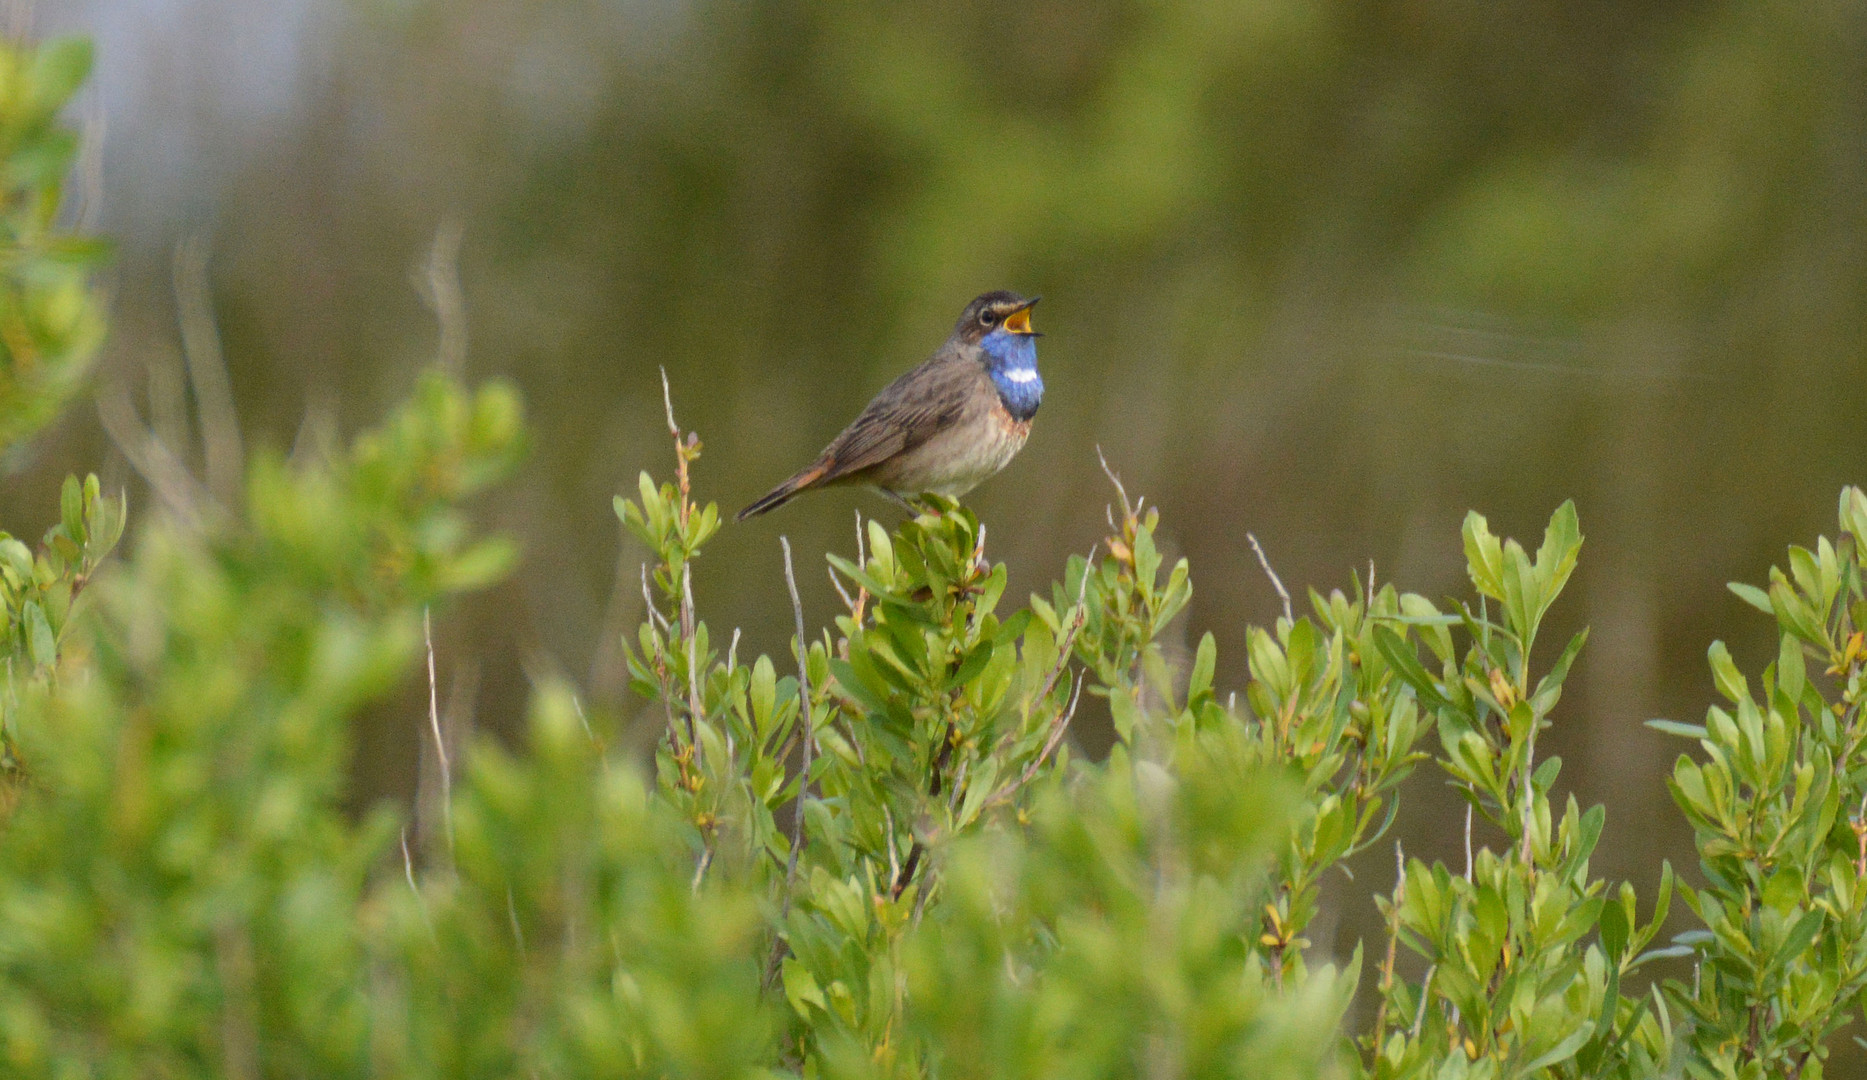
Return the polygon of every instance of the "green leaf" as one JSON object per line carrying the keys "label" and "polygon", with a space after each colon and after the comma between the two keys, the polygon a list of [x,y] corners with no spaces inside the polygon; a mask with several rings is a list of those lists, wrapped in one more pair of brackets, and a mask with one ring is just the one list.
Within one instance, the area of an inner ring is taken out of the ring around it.
{"label": "green leaf", "polygon": [[1695,739],[1703,739],[1708,736],[1705,726],[1662,719],[1650,719],[1644,722],[1644,726],[1657,731],[1674,736]]}
{"label": "green leaf", "polygon": [[81,546],[87,542],[88,535],[84,522],[84,494],[81,484],[75,475],[67,475],[61,488],[61,522],[67,535],[76,543]]}
{"label": "green leaf", "polygon": [[1558,702],[1562,685],[1573,663],[1586,643],[1590,630],[1585,627],[1572,637],[1557,661],[1538,683],[1532,697],[1533,706],[1539,715],[1547,715]]}
{"label": "green leaf", "polygon": [[1472,510],[1465,518],[1462,531],[1469,573],[1475,588],[1482,594],[1495,600],[1504,600],[1502,549],[1497,538],[1490,532],[1486,518]]}
{"label": "green leaf", "polygon": [[1737,669],[1727,648],[1722,641],[1713,641],[1707,652],[1717,691],[1728,700],[1734,703],[1749,699],[1747,680]]}
{"label": "green leaf", "polygon": [[854,562],[832,553],[826,553],[826,559],[836,570],[878,599],[886,599],[905,604],[905,598],[899,596],[864,569],[857,566]]}
{"label": "green leaf", "polygon": [[1825,649],[1830,647],[1825,631],[1820,621],[1804,600],[1794,592],[1784,580],[1772,581],[1769,595],[1774,611],[1782,627],[1812,645]]}
{"label": "green leaf", "polygon": [[1839,502],[1839,520],[1842,528],[1855,537],[1857,544],[1867,545],[1867,496],[1859,487],[1849,486],[1842,490]]}
{"label": "green leaf", "polygon": [[1806,676],[1802,645],[1789,635],[1781,635],[1778,660],[1776,666],[1777,691],[1784,697],[1787,711],[1793,712],[1801,698]]}
{"label": "green leaf", "polygon": [[54,129],[41,133],[38,137],[16,149],[6,160],[7,182],[18,187],[41,188],[57,184],[68,174],[78,155],[80,144],[74,131]]}
{"label": "green leaf", "polygon": [[1187,699],[1189,705],[1210,690],[1216,663],[1216,642],[1212,632],[1203,635],[1197,648],[1194,662],[1189,677]]}
{"label": "green leaf", "polygon": [[1539,581],[1529,557],[1517,541],[1510,539],[1505,542],[1501,580],[1504,587],[1504,603],[1509,628],[1525,643],[1533,640],[1538,622],[1538,613],[1544,608]]}
{"label": "green leaf", "polygon": [[1700,951],[1692,944],[1675,944],[1645,951],[1635,959],[1635,966],[1643,965],[1649,961],[1659,959],[1674,959],[1693,956]]}
{"label": "green leaf", "polygon": [[1778,966],[1788,964],[1801,954],[1811,943],[1821,928],[1824,921],[1823,912],[1818,908],[1807,911],[1791,930],[1776,953],[1775,962]]}
{"label": "green leaf", "polygon": [[761,654],[753,664],[749,682],[748,699],[756,731],[763,737],[768,731],[776,704],[777,681],[775,667],[769,657]]}
{"label": "green leaf", "polygon": [[16,577],[21,584],[32,581],[34,574],[34,561],[30,549],[23,543],[11,537],[0,539],[0,562],[4,563],[7,570]]}
{"label": "green leaf", "polygon": [[1554,513],[1546,529],[1544,540],[1536,555],[1535,567],[1541,590],[1541,603],[1535,615],[1539,618],[1562,592],[1578,561],[1583,538],[1579,530],[1579,520],[1573,500],[1566,500]]}
{"label": "green leaf", "polygon": [[502,537],[483,540],[451,559],[436,582],[440,587],[447,590],[468,591],[480,589],[503,578],[517,562],[518,550],[514,542]]}
{"label": "green leaf", "polygon": [[1594,1034],[1594,1025],[1589,1024],[1577,1028],[1549,1050],[1524,1066],[1518,1075],[1528,1075],[1566,1060],[1578,1052]]}
{"label": "green leaf", "polygon": [[986,666],[995,654],[993,639],[988,638],[981,641],[963,657],[960,663],[947,681],[948,687],[963,687],[970,683]]}
{"label": "green leaf", "polygon": [[1619,902],[1610,902],[1605,904],[1601,912],[1599,927],[1599,935],[1603,949],[1610,959],[1618,962],[1626,948],[1631,930],[1625,909]]}
{"label": "green leaf", "polygon": [[1738,582],[1729,582],[1726,587],[1736,596],[1765,614],[1774,616],[1775,612],[1768,595],[1765,591],[1754,586]]}
{"label": "green leaf", "polygon": [[54,664],[57,658],[56,639],[40,604],[36,601],[26,601],[21,612],[21,621],[25,636],[29,659],[37,666],[45,667]]}
{"label": "green leaf", "polygon": [[[1595,849],[1605,824],[1606,810],[1604,806],[1597,804],[1582,815],[1576,844],[1571,858],[1577,862],[1588,858]],[[1619,905],[1609,904],[1608,907],[1616,907]]]}
{"label": "green leaf", "polygon": [[42,266],[86,270],[102,267],[110,261],[115,252],[115,245],[105,238],[85,236],[57,236],[45,240],[32,247],[32,253]]}
{"label": "green leaf", "polygon": [[787,999],[801,1019],[812,1020],[812,1015],[806,1006],[812,1005],[825,1012],[829,1010],[822,992],[813,974],[794,957],[787,957],[782,966],[782,978]]}
{"label": "green leaf", "polygon": [[1378,625],[1373,629],[1376,647],[1425,705],[1435,710],[1446,707],[1450,704],[1437,689],[1432,679],[1420,662],[1411,644],[1387,627]]}
{"label": "green leaf", "polygon": [[54,112],[64,105],[89,76],[94,61],[94,47],[87,37],[69,36],[47,42],[36,50],[28,75],[33,96],[46,113]]}

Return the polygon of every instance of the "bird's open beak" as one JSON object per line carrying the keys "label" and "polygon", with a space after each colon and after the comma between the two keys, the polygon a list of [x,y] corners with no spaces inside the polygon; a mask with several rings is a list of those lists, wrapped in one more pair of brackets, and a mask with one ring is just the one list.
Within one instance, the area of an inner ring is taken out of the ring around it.
{"label": "bird's open beak", "polygon": [[1032,329],[1030,321],[1030,310],[1042,297],[1034,297],[1028,301],[1020,308],[1014,311],[1005,318],[1002,325],[1007,332],[1020,335],[1037,336],[1037,332]]}

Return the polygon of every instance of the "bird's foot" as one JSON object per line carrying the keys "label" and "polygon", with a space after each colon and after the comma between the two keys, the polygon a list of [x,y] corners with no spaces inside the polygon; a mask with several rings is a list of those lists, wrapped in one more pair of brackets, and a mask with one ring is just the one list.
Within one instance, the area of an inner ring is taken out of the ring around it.
{"label": "bird's foot", "polygon": [[926,492],[908,494],[878,487],[877,490],[914,516],[937,516],[958,509],[959,505],[957,500],[947,496]]}
{"label": "bird's foot", "polygon": [[925,511],[923,507],[913,498],[887,488],[877,487],[875,490],[912,514],[917,516]]}

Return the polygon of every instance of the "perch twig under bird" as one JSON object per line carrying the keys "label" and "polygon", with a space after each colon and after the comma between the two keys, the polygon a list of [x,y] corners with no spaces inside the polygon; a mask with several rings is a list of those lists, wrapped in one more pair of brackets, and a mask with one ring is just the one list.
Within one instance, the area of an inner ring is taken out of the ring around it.
{"label": "perch twig under bird", "polygon": [[803,491],[833,485],[856,484],[872,486],[904,502],[922,493],[959,497],[1002,469],[1023,447],[1042,399],[1043,385],[1036,366],[1036,336],[1028,315],[1038,298],[1025,299],[1008,291],[984,293],[967,306],[949,338],[925,361],[890,384],[829,445],[814,462],[738,513],[738,521],[771,510]]}

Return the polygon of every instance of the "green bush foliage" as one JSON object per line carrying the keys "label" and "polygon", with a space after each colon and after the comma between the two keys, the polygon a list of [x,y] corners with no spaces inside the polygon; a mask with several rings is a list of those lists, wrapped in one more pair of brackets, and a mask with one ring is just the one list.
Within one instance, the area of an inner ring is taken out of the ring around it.
{"label": "green bush foliage", "polygon": [[1669,996],[1692,1021],[1693,1077],[1822,1076],[1828,1037],[1853,1017],[1867,985],[1867,732],[1861,716],[1862,694],[1867,687],[1867,593],[1863,586],[1863,544],[1867,544],[1867,495],[1852,487],[1840,495],[1838,540],[1820,539],[1815,549],[1789,548],[1789,573],[1772,567],[1768,589],[1732,583],[1732,591],[1776,621],[1779,657],[1762,671],[1758,696],[1721,641],[1708,652],[1716,687],[1729,705],[1713,705],[1703,726],[1655,723],[1671,733],[1697,740],[1705,760],[1680,756],[1669,782],[1675,800],[1693,827],[1705,885],[1681,891],[1704,927],[1685,936],[1699,962],[1693,984],[1668,983]]}
{"label": "green bush foliage", "polygon": [[[504,383],[472,389],[436,371],[384,425],[321,457],[253,460],[238,509],[200,521],[144,520],[126,557],[105,561],[125,529],[126,503],[75,477],[39,550],[0,536],[7,806],[0,820],[0,1056],[8,1075],[60,1077],[928,1077],[1816,1078],[1867,987],[1867,747],[1858,700],[1867,682],[1867,495],[1843,492],[1840,539],[1794,549],[1767,589],[1732,587],[1777,622],[1781,647],[1755,694],[1721,644],[1710,651],[1722,704],[1700,725],[1660,723],[1703,751],[1676,764],[1671,790],[1699,839],[1696,882],[1659,870],[1652,904],[1589,870],[1606,815],[1560,792],[1560,759],[1537,754],[1585,632],[1547,662],[1537,638],[1583,547],[1575,507],[1559,507],[1534,555],[1471,514],[1463,533],[1473,598],[1438,602],[1358,579],[1249,634],[1243,693],[1225,689],[1212,636],[1176,665],[1162,639],[1194,597],[1189,565],[1161,556],[1161,516],[1115,484],[1110,535],[1025,605],[1006,605],[1007,568],[986,557],[986,525],[959,504],[933,498],[894,530],[867,521],[853,553],[827,556],[845,603],[830,627],[809,630],[793,584],[793,655],[746,659],[705,621],[691,572],[722,520],[693,490],[701,443],[675,426],[675,480],[642,479],[615,512],[651,554],[628,668],[656,729],[652,761],[631,760],[613,718],[587,715],[570,685],[539,686],[522,747],[481,740],[455,759],[441,838],[418,860],[397,807],[348,805],[351,722],[419,668],[425,619],[515,565],[512,545],[474,530],[468,501],[511,474],[526,444],[519,400]],[[1384,939],[1335,957],[1306,937],[1323,903],[1360,900],[1344,861],[1385,841],[1408,774],[1430,760],[1470,805],[1463,867],[1398,859]],[[74,87],[81,47],[9,52],[0,72],[0,131],[25,147]],[[1072,755],[1069,728],[1085,693],[1106,700],[1118,742],[1103,762]],[[69,384],[0,380],[0,417],[53,416]],[[89,284],[53,243],[9,263],[19,282]],[[1659,944],[1676,890],[1701,926]],[[29,177],[34,198],[53,198],[68,157]],[[1690,957],[1693,979],[1655,982],[1649,963]]]}
{"label": "green bush foliage", "polygon": [[[60,114],[88,76],[93,54],[87,41],[73,37],[30,48],[0,41],[0,464],[4,462],[25,438],[57,417],[82,384],[104,334],[104,313],[91,279],[105,249],[95,239],[75,233],[61,221],[67,176],[80,148],[77,133],[60,121]],[[52,676],[73,605],[101,562],[119,540],[126,522],[127,502],[105,498],[96,476],[65,481],[60,520],[35,549],[0,530],[0,739],[0,791],[10,803],[11,778],[18,765],[14,712],[25,687]]]}
{"label": "green bush foliage", "polygon": [[54,419],[81,387],[104,335],[104,312],[90,275],[106,251],[97,240],[73,233],[60,219],[68,176],[81,145],[76,132],[60,121],[60,113],[88,77],[93,53],[89,41],[70,37],[33,48],[0,42],[0,455]]}

